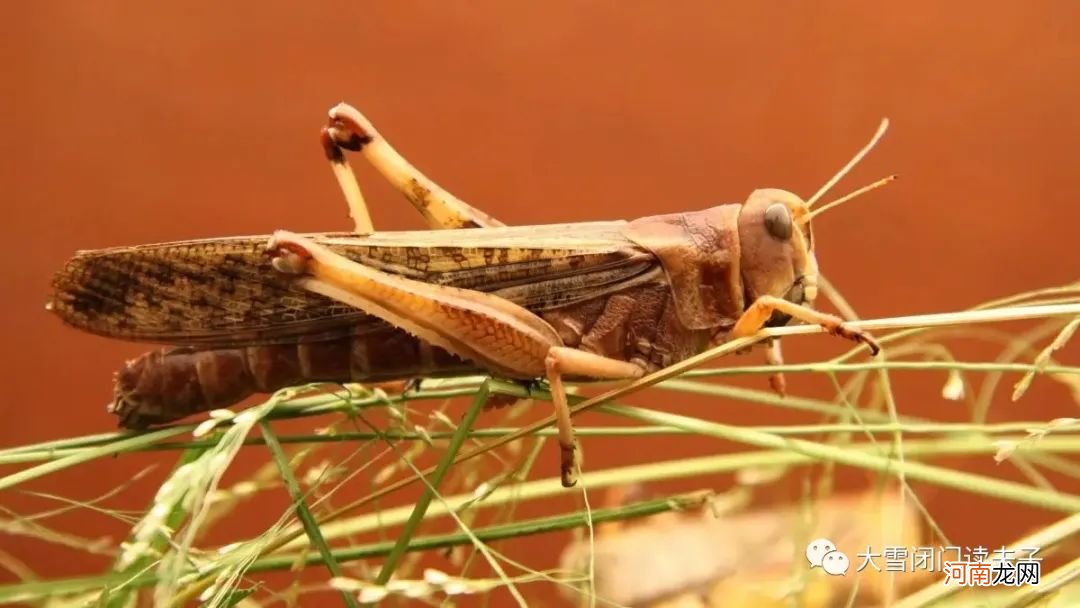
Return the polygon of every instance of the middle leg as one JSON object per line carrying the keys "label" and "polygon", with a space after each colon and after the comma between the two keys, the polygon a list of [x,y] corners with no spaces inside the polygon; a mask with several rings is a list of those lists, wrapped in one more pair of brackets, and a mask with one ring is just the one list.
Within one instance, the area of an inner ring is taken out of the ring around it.
{"label": "middle leg", "polygon": [[[777,366],[783,365],[783,358],[779,338],[774,338],[769,340],[765,356],[768,365]],[[769,383],[774,392],[783,398],[786,394],[786,381],[782,372],[777,371],[769,375]]]}
{"label": "middle leg", "polygon": [[576,454],[577,448],[570,417],[569,406],[563,380],[563,375],[587,377],[599,380],[612,380],[635,379],[644,375],[645,369],[635,364],[563,346],[557,346],[550,349],[545,359],[545,365],[554,407],[560,447],[561,479],[563,487],[571,487],[576,484],[577,462]]}

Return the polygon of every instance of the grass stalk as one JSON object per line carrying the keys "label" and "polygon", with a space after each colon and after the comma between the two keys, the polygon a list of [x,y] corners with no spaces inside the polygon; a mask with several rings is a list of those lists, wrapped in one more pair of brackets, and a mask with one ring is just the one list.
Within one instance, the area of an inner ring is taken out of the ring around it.
{"label": "grass stalk", "polygon": [[[754,446],[758,450],[699,459],[680,459],[583,473],[582,483],[591,489],[652,480],[687,478],[750,467],[792,467],[821,462],[875,471],[983,496],[1074,514],[1058,523],[1017,542],[1017,545],[1052,547],[1080,529],[1080,495],[1054,491],[1033,464],[1075,476],[1080,470],[1062,456],[1080,453],[1079,426],[1065,420],[986,424],[978,418],[973,423],[943,423],[897,415],[884,377],[871,384],[875,371],[1046,375],[1074,388],[1080,367],[1057,364],[1035,346],[1042,335],[1029,332],[1014,340],[1015,355],[991,362],[961,362],[937,343],[915,340],[898,346],[897,357],[931,356],[934,360],[880,360],[854,363],[851,358],[866,351],[861,345],[830,361],[778,366],[735,366],[720,369],[695,369],[703,364],[768,337],[818,333],[816,326],[770,328],[754,336],[738,339],[590,399],[572,398],[572,414],[597,407],[602,413],[640,421],[637,427],[583,427],[578,436],[634,436],[634,435],[693,434]],[[116,432],[0,449],[0,465],[40,463],[0,478],[0,491],[113,454],[153,450],[220,450],[226,466],[237,448],[266,444],[289,492],[300,523],[280,525],[242,545],[250,561],[219,590],[218,597],[229,597],[229,587],[246,571],[282,570],[301,563],[324,563],[336,577],[341,571],[338,561],[371,557],[386,557],[374,581],[384,585],[399,567],[406,552],[434,548],[474,544],[589,524],[589,512],[471,530],[457,514],[464,511],[554,496],[565,492],[556,478],[514,484],[512,473],[494,482],[493,491],[443,496],[439,491],[452,465],[489,453],[527,435],[552,436],[552,415],[522,428],[471,429],[479,412],[492,393],[521,398],[548,399],[549,395],[541,389],[475,378],[425,384],[425,389],[398,395],[369,392],[358,398],[340,392],[303,397],[275,398],[252,411],[263,430],[263,437],[246,437],[224,422],[218,439],[177,440],[196,425],[177,425],[137,435]],[[326,510],[316,515],[306,501],[282,446],[285,444],[316,445],[340,441],[413,440],[416,453],[426,448],[420,442],[438,440],[450,443],[436,466],[379,486],[372,494],[344,506],[331,505],[327,492],[318,503]],[[186,594],[207,585],[221,566],[200,551],[188,554],[205,512],[201,497],[168,528],[191,516],[186,535],[175,546],[162,547],[170,561],[156,572],[131,567],[101,576],[0,586],[0,600],[21,593],[71,592],[155,584],[162,594],[179,588]],[[1040,291],[999,301],[996,305],[1024,303],[1022,306],[994,307],[991,304],[962,312],[852,321],[850,326],[875,331],[890,328],[909,328],[879,337],[886,344],[933,328],[1015,320],[1080,318],[1080,305],[1071,294],[1080,294],[1076,285]],[[738,427],[613,402],[646,386],[812,412],[838,421],[822,424]],[[278,436],[267,421],[356,411],[372,407],[401,406],[393,410],[404,423],[401,430]],[[832,401],[787,397],[690,379],[764,373],[828,373],[842,399]],[[916,461],[938,455],[996,454],[1000,443],[1014,443],[1034,486]],[[471,396],[474,400],[462,423],[452,431],[409,429],[414,413],[403,405],[410,402]],[[345,519],[353,509],[368,505],[419,480],[428,483],[416,505]],[[342,537],[402,525],[398,539],[335,550],[327,542]],[[451,515],[463,529],[454,535],[417,536],[422,523],[440,515]],[[1046,581],[1063,584],[1080,576],[1080,559],[1046,576]],[[592,513],[591,522],[640,516],[631,508],[603,510]],[[949,595],[939,584],[908,597],[933,602]],[[220,471],[195,487],[201,493],[214,492]],[[1025,603],[1039,598],[1031,592],[1013,594],[1009,602]],[[820,433],[830,441],[810,441],[801,437]],[[843,388],[837,374],[856,374]],[[476,469],[462,471],[473,484]],[[502,452],[493,455],[509,464],[511,457]],[[499,570],[502,583],[512,587],[513,582]],[[465,440],[487,439],[466,449]],[[1012,360],[1036,356],[1034,364]],[[907,438],[909,434],[934,435],[934,438]],[[902,607],[927,605],[924,602],[895,604]],[[889,434],[891,441],[878,441],[875,436]],[[313,551],[301,540],[306,533]],[[191,569],[196,562],[201,566],[197,574]]]}
{"label": "grass stalk", "polygon": [[[752,467],[796,467],[814,464],[820,460],[804,454],[787,450],[756,450],[694,458],[684,458],[582,472],[582,484],[592,490],[622,486],[627,484],[688,479],[728,473]],[[565,490],[555,477],[498,487],[479,501],[473,492],[449,496],[445,500],[450,509],[458,510],[468,506],[472,508],[494,508],[513,501],[541,500],[562,494]],[[976,435],[932,440],[910,440],[904,443],[908,458],[921,458],[983,454],[992,456],[998,449],[989,441]],[[406,506],[324,523],[322,529],[327,538],[337,538],[401,524],[412,510]],[[1080,453],[1080,442],[1070,438],[1048,437],[1038,443],[1039,453]],[[846,449],[876,453],[883,449],[881,445],[865,442],[849,444]],[[445,515],[448,511],[440,505],[432,505],[428,512],[429,518]],[[294,541],[285,546],[294,549],[301,547]]]}
{"label": "grass stalk", "polygon": [[1080,512],[1080,496],[1057,493],[1014,482],[913,462],[909,462],[864,451],[857,451],[800,439],[790,438],[658,411],[626,406],[608,406],[608,411],[655,424],[666,424],[691,429],[700,434],[765,448],[799,453],[814,459],[833,462],[884,473],[897,474],[902,473],[908,478],[985,496],[1047,509],[1069,512]]}
{"label": "grass stalk", "polygon": [[[702,353],[643,377],[633,382],[577,403],[569,409],[572,416],[640,389],[671,379],[721,356],[729,354],[767,338],[788,335],[819,333],[823,331],[820,327],[803,325],[769,328],[750,337],[735,339]],[[851,322],[851,325],[866,329],[872,328],[940,326],[968,323],[982,323],[1047,317],[1080,315],[1080,304],[1063,304],[1059,305],[1019,307],[1012,309],[969,311]],[[454,464],[471,459],[554,424],[554,416],[548,416],[515,432],[458,454]],[[380,499],[414,483],[422,476],[431,474],[433,467],[412,476],[387,485],[332,512],[323,521],[331,521],[355,509]],[[512,384],[508,389],[500,387],[499,393],[512,394],[521,398],[532,397],[531,393],[521,396],[522,388]]]}
{"label": "grass stalk", "polygon": [[387,557],[375,581],[379,585],[384,585],[388,582],[401,558],[407,550],[410,540],[424,519],[439,486],[453,463],[469,432],[487,402],[490,392],[489,387],[486,383],[476,395],[473,402],[455,432],[445,453],[430,477],[429,485],[425,489],[413,509],[411,514],[397,540]]}
{"label": "grass stalk", "polygon": [[[322,562],[333,577],[338,577],[342,575],[342,570],[322,535],[317,522],[306,503],[303,492],[293,473],[290,463],[269,422],[265,419],[259,421],[260,428],[267,447],[277,465],[286,488],[291,498],[298,517],[302,524],[312,544],[317,550]],[[345,604],[351,608],[359,608],[359,604],[350,592],[340,591],[341,595]]]}
{"label": "grass stalk", "polygon": [[833,373],[840,374],[882,370],[895,371],[939,371],[1041,373],[1050,374],[1080,374],[1080,367],[1057,365],[1040,366],[1036,364],[1019,363],[943,361],[930,360],[926,361],[896,361],[890,360],[855,363],[844,363],[816,362],[776,365],[729,366],[718,368],[708,368],[688,371],[682,377],[716,377],[746,375],[765,375],[778,372],[783,373]]}
{"label": "grass stalk", "polygon": [[[470,545],[473,538],[485,543],[545,533],[585,527],[610,522],[630,520],[666,512],[688,510],[700,507],[708,496],[709,492],[696,492],[634,503],[622,506],[588,511],[584,510],[562,515],[545,517],[474,529],[471,536],[465,533],[456,533],[418,537],[411,540],[405,549],[409,552],[442,549]],[[374,558],[389,555],[396,543],[382,542],[338,551],[335,555],[340,561]],[[252,567],[252,571],[266,571],[279,570],[292,566],[298,558],[294,553],[266,557],[256,562]],[[323,559],[321,555],[314,553],[307,553],[303,563],[318,563]]]}
{"label": "grass stalk", "polygon": [[[415,537],[407,545],[406,552],[413,552],[453,548],[471,544],[474,538],[486,543],[527,536],[567,530],[603,523],[632,520],[666,512],[699,509],[710,494],[706,492],[696,492],[634,503],[622,506],[591,511],[579,511],[475,529],[472,534],[456,533]],[[24,602],[43,599],[56,595],[79,593],[119,584],[122,574],[111,573],[102,576],[67,579],[56,581],[38,581],[0,585],[0,602]],[[270,556],[259,559],[250,566],[249,572],[286,571],[299,565],[320,565],[327,562],[321,551],[298,554],[293,553]],[[388,556],[397,544],[397,541],[382,541],[366,545],[330,551],[337,563]],[[130,582],[132,589],[154,585],[159,580],[153,572],[146,572],[133,578]]]}
{"label": "grass stalk", "polygon": [[[858,424],[854,423],[746,426],[744,428],[785,436],[859,432],[865,434],[877,434],[899,432],[907,434],[945,434],[968,433],[996,434],[1025,432],[1045,426],[1046,422],[1033,420],[1001,423],[891,422]],[[422,432],[398,430],[390,430],[383,432],[339,432],[332,435],[318,434],[278,435],[277,440],[284,445],[296,444],[307,445],[326,443],[351,443],[383,439],[394,441],[413,441],[446,440],[453,438],[454,431],[440,431]],[[635,426],[584,426],[576,428],[575,435],[582,437],[650,437],[666,435],[692,435],[694,431],[659,425]],[[78,447],[55,451],[28,451],[0,458],[0,465],[25,463],[60,458],[76,452]],[[135,448],[130,452],[210,448],[218,443],[215,439],[172,442]],[[492,427],[485,429],[472,429],[466,437],[470,440],[502,437],[518,431],[517,427]],[[1080,425],[1055,429],[1055,434],[1080,434]],[[255,437],[244,440],[245,447],[266,445],[266,439]],[[557,437],[557,430],[548,428],[537,431],[536,437]]]}
{"label": "grass stalk", "polygon": [[[902,432],[906,434],[945,434],[968,433],[996,434],[1024,432],[1044,426],[1047,422],[1033,420],[998,423],[934,422],[835,423],[825,424],[744,426],[744,428],[780,435],[805,435],[859,432],[866,434]],[[284,445],[296,444],[303,445],[326,443],[352,443],[382,439],[397,441],[449,440],[453,437],[455,431],[440,431],[420,432],[396,429],[382,432],[338,432],[332,435],[318,434],[277,435],[277,440]],[[691,435],[695,433],[686,429],[659,425],[635,426],[579,426],[574,430],[577,437],[650,437],[666,435]],[[78,447],[63,450],[29,451],[0,457],[0,465],[34,462],[63,457],[76,452]],[[207,448],[217,444],[215,439],[188,441],[171,441],[166,443],[132,448],[131,452]],[[518,431],[517,427],[491,427],[484,429],[472,429],[466,437],[470,440],[501,437]],[[1080,434],[1080,425],[1055,429],[1055,434]],[[264,446],[267,442],[259,436],[244,440],[244,446]],[[556,437],[557,430],[549,428],[537,431],[536,437]]]}
{"label": "grass stalk", "polygon": [[[151,541],[149,555],[138,560],[127,568],[123,568],[119,555],[114,561],[113,566],[114,570],[129,577],[137,576],[152,565],[153,559],[150,555],[160,554],[168,548],[169,539],[163,536],[158,536]],[[121,608],[130,605],[134,588],[125,585],[109,595],[105,604],[108,608]],[[177,529],[191,513],[183,505],[178,504],[174,506],[165,521],[165,525],[171,529]],[[197,461],[210,446],[187,449],[182,453],[173,470],[174,475],[178,468]],[[128,543],[138,542],[132,533],[127,539]],[[152,501],[147,510],[152,509],[154,505]]]}
{"label": "grass stalk", "polygon": [[[1040,548],[1043,552],[1080,533],[1080,513],[1075,513],[1016,541],[1008,545],[1009,549],[1015,551],[1018,558],[1026,554],[1024,548]],[[892,608],[923,608],[932,606],[960,592],[964,588],[957,586],[943,586],[940,581],[934,581],[918,591],[907,596],[895,604]]]}
{"label": "grass stalk", "polygon": [[136,449],[141,446],[151,445],[159,441],[182,434],[185,430],[172,427],[126,437],[117,441],[66,455],[65,457],[8,475],[0,479],[0,491],[11,488],[36,478],[71,468],[89,461]]}
{"label": "grass stalk", "polygon": [[1080,557],[1078,557],[1049,573],[1042,575],[1039,586],[1030,586],[1015,590],[999,608],[1019,608],[1032,605],[1058,591],[1063,587],[1080,578]]}

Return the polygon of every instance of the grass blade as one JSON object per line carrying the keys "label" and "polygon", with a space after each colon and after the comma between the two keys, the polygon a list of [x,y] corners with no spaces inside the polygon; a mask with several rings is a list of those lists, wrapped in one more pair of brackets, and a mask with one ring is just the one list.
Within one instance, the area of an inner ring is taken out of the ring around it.
{"label": "grass blade", "polygon": [[[301,488],[294,475],[287,457],[278,441],[270,423],[264,419],[259,421],[260,427],[267,446],[281,473],[283,481],[292,500],[297,514],[311,542],[317,549],[327,569],[332,576],[338,577],[342,575],[341,569],[321,533],[317,522],[307,505]],[[359,604],[350,592],[341,591],[344,603],[351,608],[359,608]]]}

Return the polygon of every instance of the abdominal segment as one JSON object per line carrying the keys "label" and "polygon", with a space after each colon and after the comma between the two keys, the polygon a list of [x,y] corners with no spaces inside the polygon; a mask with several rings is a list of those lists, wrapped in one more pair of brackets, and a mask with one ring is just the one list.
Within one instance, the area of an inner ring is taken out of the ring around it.
{"label": "abdominal segment", "polygon": [[120,427],[135,429],[171,422],[198,412],[230,406],[253,394],[273,392],[283,388],[309,383],[381,382],[422,377],[441,377],[479,373],[477,367],[443,350],[421,341],[400,330],[389,329],[383,332],[316,342],[261,345],[239,348],[208,349],[189,347],[164,348],[146,353],[129,362],[116,374],[112,412],[119,417]]}

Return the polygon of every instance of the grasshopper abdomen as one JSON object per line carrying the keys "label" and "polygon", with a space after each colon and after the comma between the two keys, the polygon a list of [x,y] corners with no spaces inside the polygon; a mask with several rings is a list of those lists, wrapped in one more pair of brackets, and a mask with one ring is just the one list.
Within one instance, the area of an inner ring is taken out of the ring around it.
{"label": "grasshopper abdomen", "polygon": [[164,348],[146,353],[126,363],[115,377],[114,400],[110,408],[124,428],[140,429],[177,420],[198,412],[230,406],[256,393],[269,393],[283,388],[310,383],[380,382],[423,377],[441,377],[481,372],[478,368],[441,349],[427,344],[399,330],[389,329],[384,332],[342,337],[334,340],[273,344],[231,348]]}

